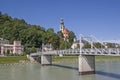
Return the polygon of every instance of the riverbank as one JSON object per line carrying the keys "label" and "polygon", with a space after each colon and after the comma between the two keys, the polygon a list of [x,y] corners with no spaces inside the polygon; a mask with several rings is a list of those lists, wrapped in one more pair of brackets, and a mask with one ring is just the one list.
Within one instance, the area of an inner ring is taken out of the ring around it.
{"label": "riverbank", "polygon": [[[0,64],[7,64],[20,63],[26,63],[27,62],[28,64],[29,61],[26,56],[9,56],[5,57],[0,57]],[[52,56],[52,62],[78,62],[78,56],[61,56],[63,57],[57,56]],[[97,61],[106,60],[120,60],[120,57],[118,56],[95,56],[95,60]]]}
{"label": "riverbank", "polygon": [[27,57],[25,56],[9,56],[5,57],[0,57],[0,64],[7,64],[18,63],[28,61]]}
{"label": "riverbank", "polygon": [[[71,62],[78,61],[78,56],[63,56],[61,57],[57,56],[53,56],[52,61],[55,62],[66,62],[64,61],[68,62],[67,61]],[[120,60],[120,56],[95,56],[95,60],[97,61],[108,60]]]}

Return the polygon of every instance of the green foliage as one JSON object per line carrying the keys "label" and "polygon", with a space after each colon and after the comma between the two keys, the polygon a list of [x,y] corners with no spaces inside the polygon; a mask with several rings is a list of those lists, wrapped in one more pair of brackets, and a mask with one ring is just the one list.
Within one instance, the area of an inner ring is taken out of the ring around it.
{"label": "green foliage", "polygon": [[29,56],[30,52],[30,49],[26,47],[24,49],[23,55],[27,55],[28,54]]}
{"label": "green foliage", "polygon": [[114,48],[116,46],[111,43],[108,43],[106,44],[107,48]]}
{"label": "green foliage", "polygon": [[75,34],[73,33],[75,32],[70,31],[69,34],[69,38],[68,36],[70,44],[72,44],[74,40],[74,38],[76,38]]}
{"label": "green foliage", "polygon": [[11,44],[14,40],[19,40],[23,43],[21,44],[27,46],[31,47],[33,46],[37,47],[40,47],[44,39],[43,40],[44,36],[42,35],[46,33],[44,28],[40,26],[27,24],[23,19],[12,18],[6,14],[2,14],[1,12],[0,19],[0,37],[4,38],[10,41]]}
{"label": "green foliage", "polygon": [[6,57],[0,57],[0,64],[4,64],[17,63],[21,60],[28,60],[26,56],[10,56]]}
{"label": "green foliage", "polygon": [[7,15],[9,14],[2,14],[2,12],[0,12],[0,37],[1,37],[10,41],[10,43],[13,43],[14,40],[18,40],[22,42],[22,46],[23,44],[26,49],[25,50],[26,55],[27,54],[29,54],[29,49],[28,51],[27,47],[30,48],[33,46],[36,48],[37,46],[37,48],[41,48],[42,47],[42,43],[45,44],[49,43],[52,44],[53,48],[56,49],[62,48],[63,47],[61,46],[66,44],[66,48],[70,48],[71,44],[72,46],[73,40],[75,37],[74,33],[71,31],[70,30],[69,37],[69,42],[64,42],[62,33],[60,32],[56,33],[58,34],[55,33],[53,28],[50,28],[46,30],[45,28],[37,25],[31,25],[26,23],[24,19],[12,18],[9,16]]}
{"label": "green foliage", "polygon": [[104,48],[104,47],[101,43],[98,42],[93,44],[96,48]]}
{"label": "green foliage", "polygon": [[60,32],[57,32],[57,34],[59,37],[59,49],[67,49],[71,48],[72,44],[73,44],[74,38],[76,38],[75,34],[73,33],[75,32],[69,31],[68,37],[68,41],[64,41],[63,38],[64,38],[62,32],[58,31]]}
{"label": "green foliage", "polygon": [[36,48],[33,46],[30,51],[32,53],[33,53],[37,52]]}
{"label": "green foliage", "polygon": [[83,49],[84,48],[91,48],[91,45],[88,43],[84,43]]}
{"label": "green foliage", "polygon": [[66,41],[62,41],[60,45],[60,49],[67,49],[71,48],[71,44],[70,43]]}
{"label": "green foliage", "polygon": [[[101,43],[97,42],[98,43],[93,43],[93,49],[94,47],[97,48],[104,48],[104,47]],[[83,49],[84,48],[91,48],[91,44],[87,43],[84,43]]]}

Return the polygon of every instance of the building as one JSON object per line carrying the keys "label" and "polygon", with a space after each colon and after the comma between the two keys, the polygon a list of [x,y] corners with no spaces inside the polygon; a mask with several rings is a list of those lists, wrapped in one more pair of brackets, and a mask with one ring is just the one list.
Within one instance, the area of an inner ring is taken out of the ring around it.
{"label": "building", "polygon": [[80,47],[79,44],[80,44],[79,40],[78,40],[75,38],[73,43],[71,47],[72,49],[76,49]]}
{"label": "building", "polygon": [[42,44],[42,51],[49,51],[53,50],[53,48],[51,44]]}
{"label": "building", "polygon": [[79,46],[81,45],[83,48],[85,44],[88,43],[89,45],[89,42],[85,40],[82,40],[81,43],[82,44],[80,44],[80,40],[78,40],[75,38],[74,37],[74,41],[71,47],[73,49],[77,49],[81,47]]}
{"label": "building", "polygon": [[9,44],[9,41],[2,38],[0,38],[0,46],[4,44]]}
{"label": "building", "polygon": [[21,41],[14,41],[14,43],[13,44],[9,44],[9,41],[7,40],[1,39],[0,42],[1,43],[0,48],[0,54],[3,55],[9,54],[22,55],[23,51],[23,46],[21,45]]}
{"label": "building", "polygon": [[69,30],[66,28],[65,28],[63,19],[61,19],[60,26],[60,31],[63,35],[65,41],[66,39],[68,42]]}

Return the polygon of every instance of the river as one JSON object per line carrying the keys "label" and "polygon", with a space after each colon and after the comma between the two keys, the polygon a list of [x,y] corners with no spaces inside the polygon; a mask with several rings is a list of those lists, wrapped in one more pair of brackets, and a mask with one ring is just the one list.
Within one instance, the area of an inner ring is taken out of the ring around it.
{"label": "river", "polygon": [[78,63],[76,62],[59,62],[55,63],[51,66],[42,66],[39,64],[29,64],[31,63],[23,64],[14,64],[10,65],[4,64],[5,65],[1,64],[0,65],[0,80],[120,80],[120,60],[101,60],[103,61],[98,61],[94,62],[96,63],[96,74],[86,75],[79,75],[78,72]]}

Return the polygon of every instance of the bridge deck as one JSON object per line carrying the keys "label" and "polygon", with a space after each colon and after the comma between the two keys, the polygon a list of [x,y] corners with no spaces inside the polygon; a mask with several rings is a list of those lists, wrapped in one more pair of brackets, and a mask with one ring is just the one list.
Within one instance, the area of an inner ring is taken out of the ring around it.
{"label": "bridge deck", "polygon": [[102,48],[98,49],[82,49],[80,52],[80,49],[74,49],[62,50],[58,50],[50,51],[42,52],[32,53],[31,56],[35,56],[46,55],[61,55],[59,54],[68,55],[88,55],[101,56],[120,56],[120,48]]}

